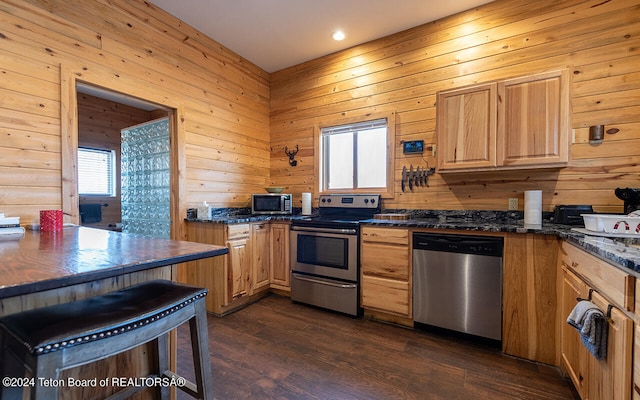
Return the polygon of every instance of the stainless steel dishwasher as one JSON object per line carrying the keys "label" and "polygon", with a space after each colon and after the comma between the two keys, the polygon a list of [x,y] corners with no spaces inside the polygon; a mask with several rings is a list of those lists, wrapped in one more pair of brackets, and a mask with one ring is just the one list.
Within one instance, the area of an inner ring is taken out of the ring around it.
{"label": "stainless steel dishwasher", "polygon": [[415,322],[494,340],[502,340],[502,298],[503,239],[498,237],[423,233],[413,233],[413,318]]}

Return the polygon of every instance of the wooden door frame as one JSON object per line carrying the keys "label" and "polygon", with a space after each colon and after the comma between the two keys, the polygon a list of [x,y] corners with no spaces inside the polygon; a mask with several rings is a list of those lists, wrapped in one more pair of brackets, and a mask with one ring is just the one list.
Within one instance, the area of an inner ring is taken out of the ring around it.
{"label": "wooden door frame", "polygon": [[[61,192],[62,196],[61,203],[66,222],[79,225],[79,196],[77,188],[78,109],[76,83],[80,82],[136,98],[141,98],[130,92],[125,84],[115,87],[113,80],[96,76],[90,76],[83,70],[76,71],[72,67],[61,65],[61,165],[62,183]],[[150,93],[141,100],[156,104],[160,107],[167,110],[169,119],[170,135],[170,160],[171,192],[170,197],[171,239],[182,240],[186,239],[185,225],[181,216],[187,211],[183,200],[186,187],[185,171],[186,167],[184,119],[177,116],[185,114],[181,105],[166,101],[171,97]]]}

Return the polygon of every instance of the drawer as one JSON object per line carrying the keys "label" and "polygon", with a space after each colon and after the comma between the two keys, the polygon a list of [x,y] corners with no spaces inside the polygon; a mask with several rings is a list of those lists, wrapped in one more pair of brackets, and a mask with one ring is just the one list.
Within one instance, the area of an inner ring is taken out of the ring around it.
{"label": "drawer", "polygon": [[250,224],[234,224],[232,225],[227,225],[227,240],[229,240],[248,237],[250,233]]}
{"label": "drawer", "polygon": [[561,249],[563,250],[562,261],[575,272],[579,275],[599,292],[617,306],[628,311],[634,311],[635,307],[635,277],[612,265],[564,241]]}
{"label": "drawer", "polygon": [[408,229],[381,228],[375,227],[364,227],[361,232],[361,238],[362,242],[382,243],[404,245],[408,245],[409,241],[409,236]]}
{"label": "drawer", "polygon": [[411,317],[410,308],[410,298],[409,283],[383,278],[367,276],[362,276],[361,285],[362,307],[396,314],[408,317]]}
{"label": "drawer", "polygon": [[362,243],[361,252],[361,270],[363,274],[380,276],[399,280],[408,281],[410,272],[409,255],[409,251],[408,247],[395,245],[373,244]]}

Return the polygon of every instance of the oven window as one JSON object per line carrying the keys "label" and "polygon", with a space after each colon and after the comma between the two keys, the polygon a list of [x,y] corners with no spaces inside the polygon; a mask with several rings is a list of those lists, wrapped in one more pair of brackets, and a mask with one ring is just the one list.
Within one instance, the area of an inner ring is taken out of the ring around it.
{"label": "oven window", "polygon": [[297,262],[307,264],[347,270],[348,268],[348,238],[342,238],[315,236],[299,234],[297,237]]}

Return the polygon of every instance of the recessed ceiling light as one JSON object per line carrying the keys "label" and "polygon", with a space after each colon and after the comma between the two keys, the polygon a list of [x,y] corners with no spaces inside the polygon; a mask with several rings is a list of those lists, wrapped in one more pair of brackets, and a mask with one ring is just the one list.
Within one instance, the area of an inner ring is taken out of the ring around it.
{"label": "recessed ceiling light", "polygon": [[336,31],[332,34],[332,38],[337,41],[340,41],[344,39],[345,37],[345,35],[343,31],[339,30],[337,31]]}

